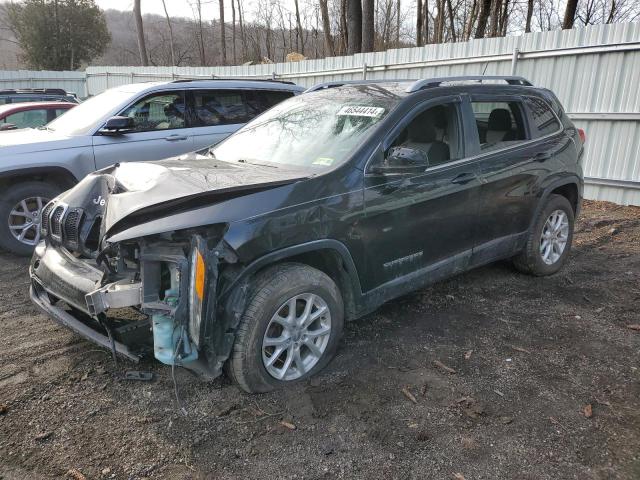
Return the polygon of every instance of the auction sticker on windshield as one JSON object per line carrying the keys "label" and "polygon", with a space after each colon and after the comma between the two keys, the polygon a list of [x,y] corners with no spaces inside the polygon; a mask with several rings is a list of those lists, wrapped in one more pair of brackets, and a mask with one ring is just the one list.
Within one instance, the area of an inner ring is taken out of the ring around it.
{"label": "auction sticker on windshield", "polygon": [[381,107],[362,106],[352,105],[350,106],[345,106],[340,109],[337,114],[339,116],[353,116],[372,117],[376,117],[380,116],[384,113],[385,109]]}

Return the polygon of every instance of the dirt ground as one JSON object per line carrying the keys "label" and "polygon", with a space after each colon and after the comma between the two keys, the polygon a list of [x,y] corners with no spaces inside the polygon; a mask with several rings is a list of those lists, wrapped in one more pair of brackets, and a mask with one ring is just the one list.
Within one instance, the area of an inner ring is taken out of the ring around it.
{"label": "dirt ground", "polygon": [[516,273],[507,262],[479,269],[387,304],[373,314],[348,325],[337,357],[319,377],[285,390],[260,396],[245,395],[223,378],[207,385],[184,371],[176,371],[177,384],[187,415],[177,409],[170,369],[149,360],[137,367],[154,372],[155,380],[146,383],[122,380],[122,372],[135,366],[122,361],[116,368],[108,353],[83,340],[38,313],[28,299],[27,260],[0,255],[0,479],[77,478],[186,479],[215,478],[514,479],[640,479],[640,332],[631,326],[640,324],[640,209],[587,201],[576,232],[571,258],[564,271],[549,278],[535,278]]}

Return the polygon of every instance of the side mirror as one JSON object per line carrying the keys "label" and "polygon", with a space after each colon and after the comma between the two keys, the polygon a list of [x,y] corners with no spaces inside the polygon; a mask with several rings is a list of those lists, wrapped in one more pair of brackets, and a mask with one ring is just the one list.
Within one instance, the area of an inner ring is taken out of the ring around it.
{"label": "side mirror", "polygon": [[428,168],[429,164],[427,154],[421,150],[405,147],[398,146],[390,149],[382,164],[372,167],[371,172],[384,175],[394,175],[417,174],[424,172]]}
{"label": "side mirror", "polygon": [[98,131],[102,135],[115,136],[128,133],[135,129],[135,124],[134,119],[130,117],[118,116],[113,117],[109,118],[102,128]]}
{"label": "side mirror", "polygon": [[0,124],[0,131],[4,131],[13,130],[17,129],[17,126],[15,124],[9,123],[2,123],[4,124]]}

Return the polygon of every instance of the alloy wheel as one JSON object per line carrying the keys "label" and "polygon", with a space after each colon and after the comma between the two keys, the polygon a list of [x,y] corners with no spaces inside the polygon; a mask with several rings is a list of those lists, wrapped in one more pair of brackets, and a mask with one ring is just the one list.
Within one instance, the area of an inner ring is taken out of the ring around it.
{"label": "alloy wheel", "polygon": [[8,220],[9,230],[15,239],[24,244],[33,246],[37,245],[40,239],[40,228],[42,211],[44,207],[50,200],[46,198],[37,196],[24,199],[15,205],[10,212]]}
{"label": "alloy wheel", "polygon": [[558,261],[562,255],[567,245],[569,233],[569,220],[567,214],[562,210],[554,210],[547,219],[543,227],[540,242],[540,254],[544,263],[548,265],[552,265]]}
{"label": "alloy wheel", "polygon": [[268,373],[278,380],[289,381],[299,378],[309,371],[318,363],[325,351],[329,342],[331,331],[331,315],[327,302],[318,295],[310,293],[303,293],[290,298],[279,307],[272,317],[266,329],[262,343],[262,355],[263,363]]}

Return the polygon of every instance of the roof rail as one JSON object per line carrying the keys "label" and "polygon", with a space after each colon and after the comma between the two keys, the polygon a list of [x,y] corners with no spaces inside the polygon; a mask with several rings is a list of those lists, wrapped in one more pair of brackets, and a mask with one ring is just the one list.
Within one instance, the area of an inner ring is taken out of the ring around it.
{"label": "roof rail", "polygon": [[435,87],[439,86],[443,83],[461,81],[476,81],[481,83],[486,80],[499,81],[504,81],[510,85],[533,86],[533,84],[524,78],[519,76],[500,76],[478,75],[474,75],[470,76],[462,76],[442,77],[418,80],[406,89],[406,93],[412,93],[428,87]]}
{"label": "roof rail", "polygon": [[203,78],[198,78],[182,79],[174,80],[170,83],[183,83],[199,81],[243,81],[258,82],[279,83],[291,85],[295,85],[294,82],[284,80],[268,79],[241,78],[227,77],[219,77],[215,78],[209,77],[201,77]]}
{"label": "roof rail", "polygon": [[58,88],[9,88],[7,89],[0,89],[0,93],[6,94],[9,93],[35,93],[46,94],[67,95],[67,93],[64,89]]}
{"label": "roof rail", "polygon": [[372,79],[370,80],[340,80],[324,82],[316,84],[304,91],[303,93],[309,93],[315,91],[332,88],[339,87],[345,85],[356,85],[361,84],[363,85],[380,83],[417,81],[410,79]]}

